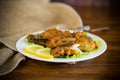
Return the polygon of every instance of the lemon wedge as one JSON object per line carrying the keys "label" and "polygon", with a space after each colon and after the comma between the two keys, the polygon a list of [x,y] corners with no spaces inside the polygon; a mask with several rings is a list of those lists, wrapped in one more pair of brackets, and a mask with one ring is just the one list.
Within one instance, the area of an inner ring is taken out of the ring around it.
{"label": "lemon wedge", "polygon": [[24,52],[31,54],[35,54],[37,50],[44,48],[43,46],[37,45],[28,45],[24,47]]}
{"label": "lemon wedge", "polygon": [[37,45],[27,45],[29,46],[25,46],[23,50],[25,50],[23,51],[29,54],[31,54],[38,57],[46,59],[53,59],[53,57],[50,53],[51,49],[49,48],[44,48],[43,46]]}
{"label": "lemon wedge", "polygon": [[53,57],[50,53],[51,49],[49,48],[42,48],[44,49],[40,49],[36,51],[36,56],[47,59],[53,59]]}

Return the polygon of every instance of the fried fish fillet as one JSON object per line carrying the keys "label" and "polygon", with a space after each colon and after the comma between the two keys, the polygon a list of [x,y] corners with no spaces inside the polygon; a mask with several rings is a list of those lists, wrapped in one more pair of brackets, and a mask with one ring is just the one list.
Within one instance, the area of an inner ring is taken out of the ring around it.
{"label": "fried fish fillet", "polygon": [[57,47],[53,49],[52,48],[51,54],[55,57],[57,57],[67,55],[73,55],[78,54],[78,51],[75,50],[70,48],[71,47]]}
{"label": "fried fish fillet", "polygon": [[87,51],[91,51],[98,47],[98,46],[97,42],[93,40],[93,39],[82,32],[77,32],[74,34],[76,41],[75,39],[75,43],[79,44],[80,46],[79,47],[81,50],[86,52]]}
{"label": "fried fish fillet", "polygon": [[75,39],[73,38],[73,34],[68,31],[63,32],[59,30],[55,29],[49,29],[44,32],[40,34],[34,34],[36,35],[32,34],[31,34],[27,36],[27,39],[29,42],[33,42],[38,44],[43,45],[47,47],[54,48],[58,46],[70,45],[74,44]]}
{"label": "fried fish fillet", "polygon": [[79,44],[79,49],[83,51],[88,52],[93,50],[98,47],[98,45],[96,41],[95,41],[90,37],[83,32],[76,32],[72,33],[68,31],[61,31],[57,29],[49,29],[47,30],[46,30],[40,34],[30,34],[27,36],[27,40],[30,42],[32,42],[42,45],[46,47],[52,48],[51,54],[55,57],[57,57],[61,55],[72,55],[76,54],[76,51],[71,49],[70,50],[70,46],[72,46],[74,44]]}

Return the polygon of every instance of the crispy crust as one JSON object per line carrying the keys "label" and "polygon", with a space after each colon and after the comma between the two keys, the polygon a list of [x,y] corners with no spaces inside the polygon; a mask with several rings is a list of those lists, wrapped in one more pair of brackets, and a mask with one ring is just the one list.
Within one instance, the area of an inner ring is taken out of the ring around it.
{"label": "crispy crust", "polygon": [[57,29],[49,29],[45,31],[40,34],[34,34],[36,35],[31,34],[27,36],[27,39],[29,42],[33,42],[47,47],[52,48],[51,53],[54,57],[58,57],[58,56],[67,54],[68,55],[73,55],[77,53],[76,51],[70,48],[73,44],[79,44],[79,47],[81,50],[86,52],[87,51],[91,51],[95,49],[96,48],[98,48],[98,46],[97,42],[92,40],[92,38],[91,38],[82,32],[79,32],[71,33],[68,31],[61,31]]}

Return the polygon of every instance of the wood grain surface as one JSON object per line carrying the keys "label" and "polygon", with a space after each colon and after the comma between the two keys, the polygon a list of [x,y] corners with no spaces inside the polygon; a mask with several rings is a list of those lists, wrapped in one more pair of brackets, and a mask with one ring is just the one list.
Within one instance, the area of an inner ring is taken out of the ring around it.
{"label": "wood grain surface", "polygon": [[99,36],[104,39],[107,43],[108,47],[106,51],[100,56],[96,58],[89,60],[81,62],[77,62],[76,64],[72,65],[68,64],[64,64],[52,63],[45,62],[34,60],[27,58],[26,61],[22,62],[14,71],[7,75],[0,77],[0,80],[120,80],[120,40],[120,14],[119,9],[115,8],[103,8],[85,7],[77,7],[76,5],[75,9],[81,16],[85,25],[90,25],[92,29],[94,28],[98,28],[106,26],[110,28],[109,29],[108,31],[102,31],[92,33],[95,34]]}

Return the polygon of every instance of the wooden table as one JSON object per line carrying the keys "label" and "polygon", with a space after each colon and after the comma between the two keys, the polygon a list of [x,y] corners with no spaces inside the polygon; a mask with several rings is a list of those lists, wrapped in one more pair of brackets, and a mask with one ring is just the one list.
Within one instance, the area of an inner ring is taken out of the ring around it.
{"label": "wooden table", "polygon": [[14,71],[7,75],[1,77],[0,80],[120,80],[120,44],[119,46],[120,40],[120,14],[117,9],[107,8],[96,8],[74,7],[76,10],[81,16],[85,25],[90,25],[92,29],[93,28],[97,28],[107,26],[110,28],[108,31],[103,31],[95,32],[93,33],[104,39],[107,43],[108,47],[106,51],[100,56],[96,58],[89,60],[81,62],[77,62],[75,65],[63,64],[53,63],[38,61],[27,58],[26,61],[22,62]]}

